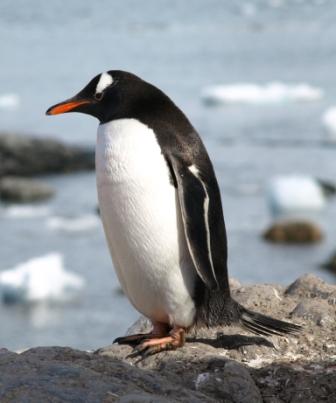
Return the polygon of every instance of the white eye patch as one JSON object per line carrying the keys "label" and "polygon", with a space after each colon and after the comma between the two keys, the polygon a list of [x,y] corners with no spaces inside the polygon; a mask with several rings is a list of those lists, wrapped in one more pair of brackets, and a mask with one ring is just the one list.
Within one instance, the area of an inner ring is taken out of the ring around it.
{"label": "white eye patch", "polygon": [[102,73],[96,87],[96,94],[100,94],[101,93],[109,86],[113,83],[113,79],[111,75],[105,72],[103,73]]}

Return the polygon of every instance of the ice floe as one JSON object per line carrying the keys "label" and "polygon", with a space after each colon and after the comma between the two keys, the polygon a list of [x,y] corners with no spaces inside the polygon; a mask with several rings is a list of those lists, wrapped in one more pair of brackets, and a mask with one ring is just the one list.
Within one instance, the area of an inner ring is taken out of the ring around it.
{"label": "ice floe", "polygon": [[50,229],[68,232],[78,232],[87,231],[96,228],[99,224],[99,219],[97,215],[93,214],[87,214],[82,216],[72,217],[52,216],[47,219],[46,224]]}
{"label": "ice floe", "polygon": [[201,96],[203,101],[207,104],[236,104],[240,103],[245,104],[271,104],[291,102],[310,101],[318,100],[323,97],[323,91],[319,88],[311,86],[305,83],[291,84],[292,85],[279,82],[271,82],[262,85],[251,83],[239,83],[227,85],[219,85],[206,87],[202,92]]}
{"label": "ice floe", "polygon": [[318,180],[309,176],[299,175],[289,175],[287,176],[281,176],[273,178],[269,183],[266,194],[269,207],[271,211],[274,215],[291,214],[298,214],[309,211],[314,212],[322,210],[326,204],[326,198],[322,187]]}
{"label": "ice floe", "polygon": [[326,110],[322,118],[322,123],[326,131],[328,136],[328,140],[336,142],[336,106],[332,106]]}
{"label": "ice floe", "polygon": [[6,217],[15,219],[16,218],[35,218],[48,216],[50,213],[50,208],[46,206],[42,206],[22,205],[13,205],[6,207],[2,210],[4,214]]}
{"label": "ice floe", "polygon": [[57,302],[61,302],[70,300],[78,295],[85,285],[85,281],[78,275],[65,270],[63,260],[63,256],[59,253],[51,253],[43,256],[34,258],[18,265],[11,269],[0,272],[0,290],[2,301],[9,303],[30,303],[46,301]]}
{"label": "ice floe", "polygon": [[6,94],[0,94],[0,109],[15,109],[19,106],[20,102],[20,99],[18,95],[17,94],[13,94],[10,93]]}

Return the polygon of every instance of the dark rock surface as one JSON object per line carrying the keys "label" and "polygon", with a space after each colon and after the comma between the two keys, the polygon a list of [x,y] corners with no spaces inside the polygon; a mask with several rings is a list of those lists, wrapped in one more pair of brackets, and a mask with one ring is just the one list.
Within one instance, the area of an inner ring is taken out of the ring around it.
{"label": "dark rock surface", "polygon": [[329,259],[320,266],[326,269],[332,271],[330,272],[336,273],[336,253],[334,253],[328,258]]}
{"label": "dark rock surface", "polygon": [[40,181],[25,178],[13,177],[5,177],[0,180],[0,200],[7,202],[23,203],[39,201],[48,199],[54,195],[54,191],[52,187]]}
{"label": "dark rock surface", "polygon": [[[244,403],[265,402],[269,403],[292,402],[336,402],[336,326],[335,322],[336,304],[331,302],[336,293],[336,286],[327,284],[313,275],[305,275],[286,288],[276,285],[237,286],[233,292],[236,299],[247,307],[283,319],[292,320],[305,326],[302,333],[294,337],[282,338],[274,336],[267,340],[250,334],[235,326],[211,329],[201,329],[191,332],[185,346],[175,351],[168,351],[143,359],[127,357],[132,350],[129,346],[110,345],[93,353],[58,347],[34,348],[17,355],[4,349],[0,350],[0,402],[139,402],[229,402]],[[147,319],[141,318],[128,332],[148,331],[150,327]]]}
{"label": "dark rock surface", "polygon": [[55,173],[62,173],[80,170],[93,170],[95,166],[93,149],[88,149],[66,145],[56,140],[50,139],[35,138],[27,135],[20,135],[8,133],[0,133],[0,177],[9,176],[30,176]]}
{"label": "dark rock surface", "polygon": [[323,234],[320,228],[316,224],[306,221],[283,221],[281,222],[277,222],[271,225],[263,234],[263,238],[268,241],[276,243],[299,244],[304,244],[320,242],[323,238]]}

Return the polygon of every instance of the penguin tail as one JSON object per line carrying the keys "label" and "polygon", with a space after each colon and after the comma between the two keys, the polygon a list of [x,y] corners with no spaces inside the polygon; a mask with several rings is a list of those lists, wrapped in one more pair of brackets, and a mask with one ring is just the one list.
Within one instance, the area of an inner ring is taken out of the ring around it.
{"label": "penguin tail", "polygon": [[252,311],[244,307],[237,303],[238,307],[239,319],[239,323],[245,328],[253,333],[266,336],[271,335],[276,335],[280,336],[298,334],[302,329],[302,327],[298,325],[283,321]]}
{"label": "penguin tail", "polygon": [[229,292],[225,297],[221,290],[210,291],[206,290],[203,296],[202,303],[198,306],[197,313],[196,326],[204,326],[209,327],[235,324],[239,324],[244,328],[256,334],[265,336],[274,335],[282,336],[289,335],[293,335],[298,333],[302,330],[301,326],[291,323],[279,320],[260,313],[258,313],[244,307],[231,297]]}

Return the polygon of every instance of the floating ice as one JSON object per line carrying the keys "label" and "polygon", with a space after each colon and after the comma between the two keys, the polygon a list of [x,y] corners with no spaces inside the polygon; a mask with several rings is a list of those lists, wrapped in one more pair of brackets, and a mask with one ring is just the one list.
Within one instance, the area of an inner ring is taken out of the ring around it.
{"label": "floating ice", "polygon": [[89,215],[84,215],[76,217],[65,217],[55,216],[48,218],[46,223],[48,227],[54,230],[57,230],[69,232],[80,232],[90,230],[97,227],[99,224],[99,219],[97,215],[91,214],[87,214]]}
{"label": "floating ice", "polygon": [[328,139],[332,141],[336,141],[336,105],[332,107],[328,108],[325,112],[322,118],[322,123],[328,134]]}
{"label": "floating ice", "polygon": [[76,274],[66,271],[64,268],[62,255],[58,253],[51,253],[44,256],[31,259],[13,268],[0,273],[0,292],[3,301],[9,303],[26,303],[48,301],[67,301],[75,297],[84,286],[85,282],[81,277]]}
{"label": "floating ice", "polygon": [[325,207],[326,201],[322,187],[317,180],[309,176],[297,175],[291,175],[287,176],[280,176],[273,179],[270,183],[267,190],[267,200],[272,213],[275,215],[284,214],[292,214],[311,211],[319,211]]}
{"label": "floating ice", "polygon": [[10,218],[27,218],[44,217],[50,214],[50,209],[46,206],[41,206],[21,205],[12,205],[10,206],[5,208],[4,211],[5,215]]}
{"label": "floating ice", "polygon": [[19,96],[15,94],[9,94],[4,94],[0,95],[0,109],[15,109],[19,106],[20,100]]}
{"label": "floating ice", "polygon": [[304,83],[294,85],[290,85],[279,82],[272,82],[264,85],[259,85],[251,83],[240,83],[228,85],[211,86],[204,89],[201,95],[204,102],[208,104],[230,104],[234,103],[253,104],[272,104],[298,101],[314,101],[322,98],[323,94],[322,90]]}

